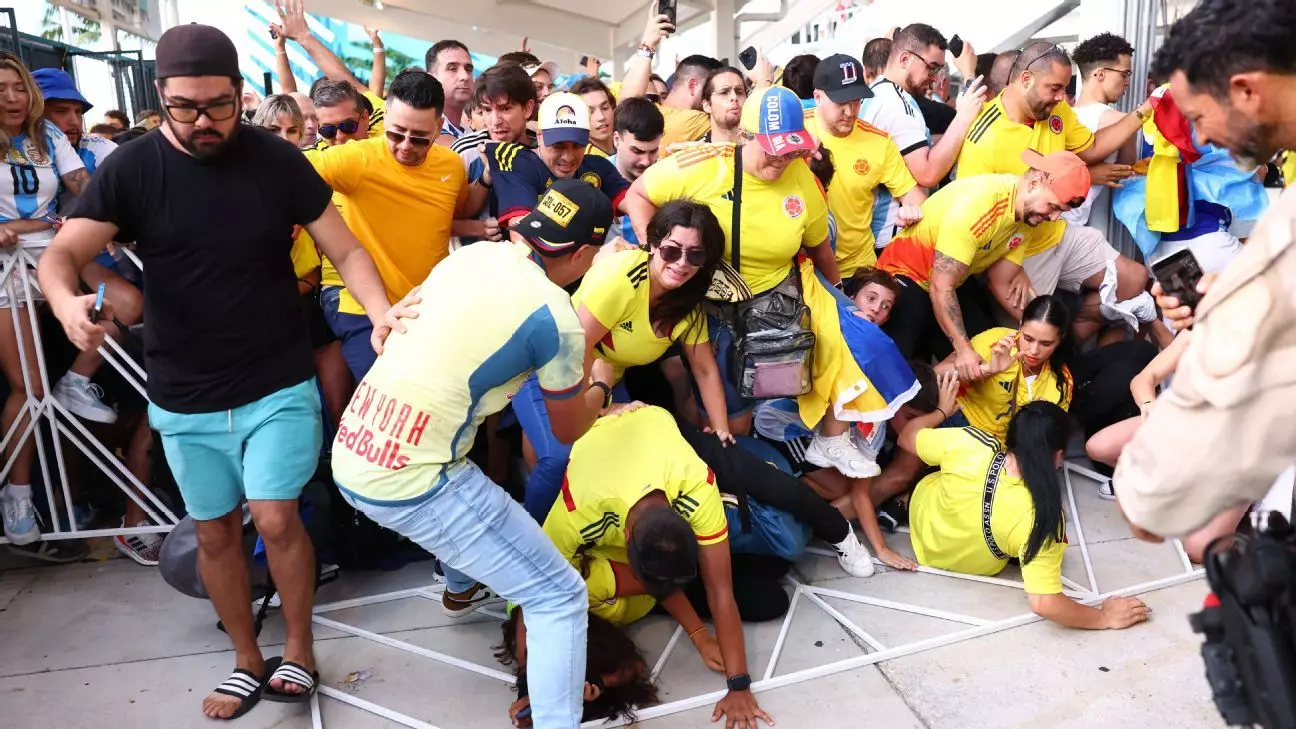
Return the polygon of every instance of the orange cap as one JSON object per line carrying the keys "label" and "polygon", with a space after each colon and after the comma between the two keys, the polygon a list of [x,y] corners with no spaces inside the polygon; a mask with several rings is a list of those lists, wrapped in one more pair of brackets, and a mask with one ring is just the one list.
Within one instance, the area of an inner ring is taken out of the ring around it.
{"label": "orange cap", "polygon": [[1055,152],[1046,156],[1027,148],[1020,157],[1030,168],[1045,172],[1049,178],[1046,186],[1063,204],[1078,205],[1075,201],[1087,199],[1091,186],[1091,177],[1087,166],[1076,154],[1066,151]]}

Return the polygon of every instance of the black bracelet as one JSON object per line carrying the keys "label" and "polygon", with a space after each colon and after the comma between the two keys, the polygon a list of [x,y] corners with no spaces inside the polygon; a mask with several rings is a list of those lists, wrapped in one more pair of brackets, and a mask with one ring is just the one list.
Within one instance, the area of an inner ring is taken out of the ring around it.
{"label": "black bracelet", "polygon": [[949,417],[943,409],[938,406],[936,410],[940,412],[942,416],[942,421],[943,423],[946,419],[947,421]]}
{"label": "black bracelet", "polygon": [[608,385],[600,381],[592,381],[586,391],[596,388],[603,390],[604,394],[603,409],[606,410],[612,405],[613,399],[613,395],[612,388]]}

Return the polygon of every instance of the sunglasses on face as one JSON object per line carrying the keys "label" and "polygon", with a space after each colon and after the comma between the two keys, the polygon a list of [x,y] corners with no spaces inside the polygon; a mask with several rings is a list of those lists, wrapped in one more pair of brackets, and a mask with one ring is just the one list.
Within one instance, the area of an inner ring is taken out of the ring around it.
{"label": "sunglasses on face", "polygon": [[688,265],[695,267],[702,267],[706,261],[706,253],[703,249],[697,248],[685,249],[679,246],[670,244],[658,244],[657,249],[658,254],[665,263],[672,264],[678,262],[682,257]]}
{"label": "sunglasses on face", "polygon": [[434,141],[432,138],[412,135],[392,130],[386,130],[385,133],[388,140],[395,144],[402,144],[407,138],[412,146],[421,148],[430,146]]}
{"label": "sunglasses on face", "polygon": [[164,105],[168,114],[175,122],[187,124],[196,123],[199,118],[204,115],[216,122],[228,120],[236,115],[236,104],[233,100],[204,106],[184,105]]}
{"label": "sunglasses on face", "polygon": [[318,126],[318,134],[326,138],[331,139],[335,137],[339,131],[346,135],[354,134],[358,129],[359,125],[359,121],[354,119],[348,119],[338,124],[326,124]]}

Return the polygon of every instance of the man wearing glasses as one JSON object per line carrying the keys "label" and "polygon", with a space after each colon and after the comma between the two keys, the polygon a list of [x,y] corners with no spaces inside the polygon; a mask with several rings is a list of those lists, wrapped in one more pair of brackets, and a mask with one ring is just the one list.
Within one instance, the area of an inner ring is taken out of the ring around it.
{"label": "man wearing glasses", "polygon": [[[317,468],[322,436],[321,406],[290,257],[293,227],[302,225],[334,262],[375,323],[382,324],[389,305],[373,263],[330,202],[331,190],[297,150],[264,130],[240,124],[242,77],[234,42],[214,27],[192,24],[168,29],[156,46],[157,89],[166,110],[162,127],[121,148],[104,161],[42,259],[38,273],[42,289],[70,339],[81,351],[93,350],[105,340],[105,326],[91,319],[95,296],[79,296],[78,272],[113,240],[133,240],[151,279],[145,293],[145,345],[151,425],[156,428],[198,535],[200,573],[235,651],[236,671],[203,701],[204,715],[227,720],[246,713],[262,696],[288,702],[305,701],[319,682],[312,651],[311,611],[316,577],[314,553],[298,513],[298,495]],[[242,543],[244,498],[262,538],[282,604],[287,630],[283,658],[264,659],[253,632],[249,580]],[[238,219],[238,234],[231,235],[229,221]]]}
{"label": "man wearing glasses", "polygon": [[[344,199],[341,214],[374,259],[390,301],[397,301],[427,276],[434,266],[447,256],[453,219],[466,205],[468,194],[465,169],[459,156],[444,146],[431,146],[440,133],[445,97],[440,82],[422,71],[405,71],[394,80],[388,95],[384,136],[337,145],[308,156],[326,182]],[[344,358],[357,380],[363,379],[377,357],[369,342],[373,327],[362,304],[344,288],[339,293],[337,311],[330,316],[330,324],[342,343]]]}
{"label": "man wearing glasses", "polygon": [[[928,25],[917,23],[904,28],[894,38],[885,72],[872,85],[873,98],[862,107],[859,117],[869,124],[889,134],[898,147],[911,174],[922,188],[935,188],[949,174],[959,156],[964,137],[981,109],[985,91],[978,80],[964,92],[956,103],[957,114],[940,140],[934,144],[923,114],[914,97],[926,94],[935,73],[945,67],[946,40],[939,31]],[[874,216],[877,222],[875,246],[883,249],[902,225],[897,219],[900,205],[886,190],[879,190]]]}
{"label": "man wearing glasses", "polygon": [[[1024,48],[1012,70],[1007,88],[987,105],[969,131],[959,157],[957,173],[959,179],[986,174],[1021,174],[1027,169],[1021,155],[1027,148],[1044,155],[1060,151],[1072,151],[1088,165],[1096,165],[1125,145],[1152,113],[1149,102],[1095,133],[1082,125],[1064,97],[1073,72],[1071,58],[1058,46],[1048,43],[1036,43]],[[1057,220],[1043,224],[1028,234],[1024,276],[1014,286],[1028,302],[1032,292],[1047,295],[1059,289],[1077,293],[1084,289],[1096,290],[1102,285],[1108,261],[1114,262],[1117,273],[1116,296],[1121,301],[1138,296],[1145,288],[1147,273],[1142,265],[1119,254],[1098,230]],[[1081,336],[1098,328],[1097,312],[1079,317],[1085,323],[1077,329]],[[1106,181],[1099,175],[1093,175],[1095,182]]]}

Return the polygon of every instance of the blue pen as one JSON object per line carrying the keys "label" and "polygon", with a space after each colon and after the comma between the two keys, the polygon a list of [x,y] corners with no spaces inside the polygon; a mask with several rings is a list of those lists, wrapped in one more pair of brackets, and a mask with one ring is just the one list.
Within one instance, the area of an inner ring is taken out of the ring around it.
{"label": "blue pen", "polygon": [[104,301],[106,286],[105,282],[100,282],[98,286],[96,298],[93,310],[91,314],[91,322],[98,322],[102,317],[102,310]]}

